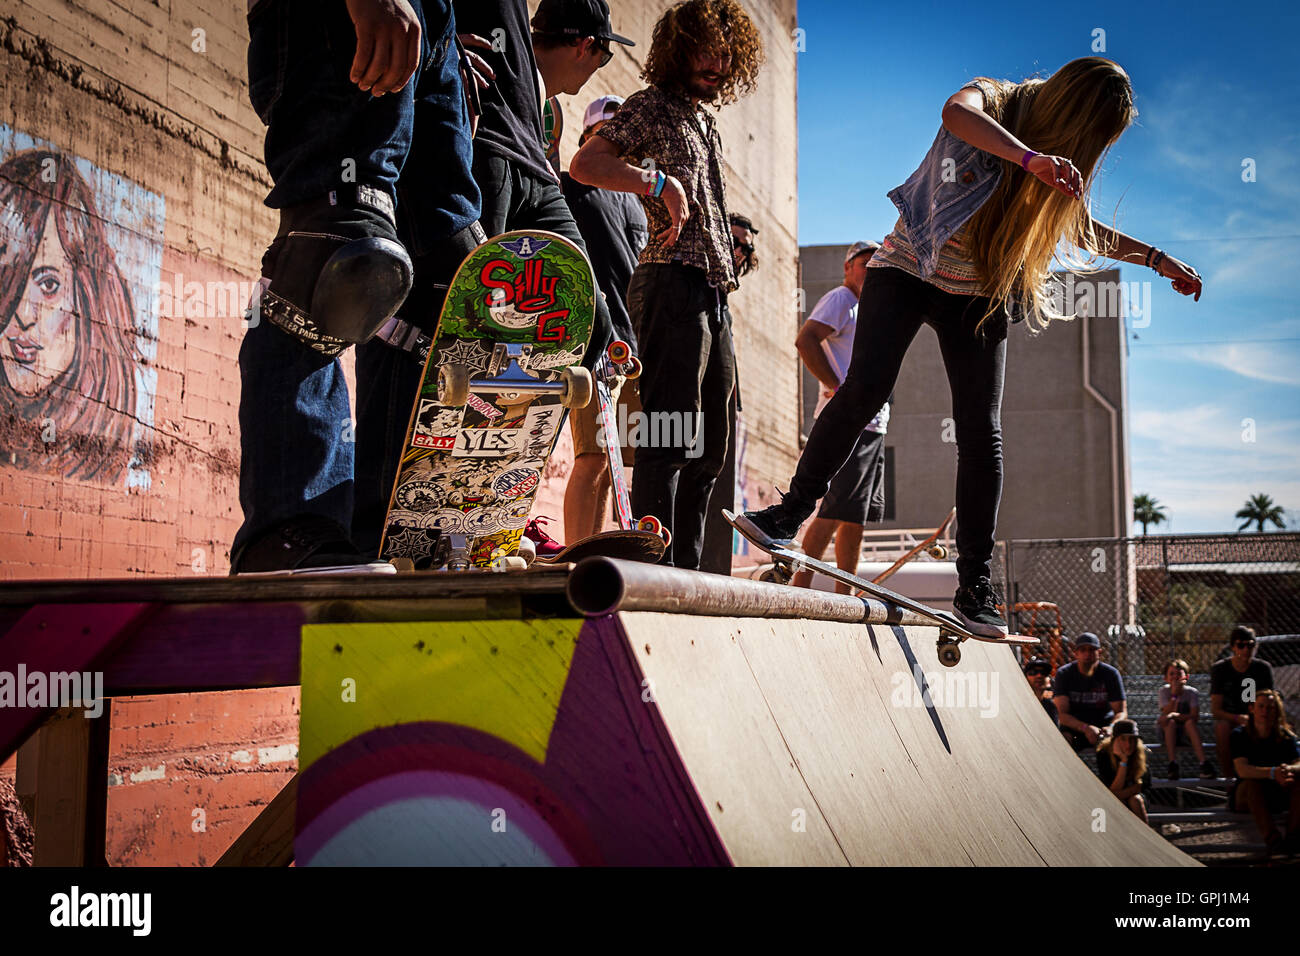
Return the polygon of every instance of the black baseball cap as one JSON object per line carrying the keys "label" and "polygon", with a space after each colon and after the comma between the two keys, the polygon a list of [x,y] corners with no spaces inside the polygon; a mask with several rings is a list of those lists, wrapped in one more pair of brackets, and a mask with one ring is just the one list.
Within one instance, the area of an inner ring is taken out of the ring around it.
{"label": "black baseball cap", "polygon": [[571,36],[578,37],[589,36],[630,46],[635,46],[635,42],[613,32],[609,7],[605,0],[542,0],[531,22],[533,30],[539,34]]}
{"label": "black baseball cap", "polygon": [[1049,675],[1051,671],[1051,665],[1049,661],[1040,657],[1031,657],[1025,664],[1023,670],[1025,674],[1029,674],[1040,673],[1045,675]]}
{"label": "black baseball cap", "polygon": [[1092,646],[1090,647],[1100,648],[1100,642],[1098,636],[1091,632],[1084,632],[1075,639],[1074,644],[1075,647]]}

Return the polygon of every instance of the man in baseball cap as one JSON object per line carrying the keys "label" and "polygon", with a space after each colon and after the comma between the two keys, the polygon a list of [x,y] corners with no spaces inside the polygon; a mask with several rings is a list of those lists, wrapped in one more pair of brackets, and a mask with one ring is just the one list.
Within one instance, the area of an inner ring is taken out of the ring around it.
{"label": "man in baseball cap", "polygon": [[611,23],[609,7],[605,0],[542,0],[531,22],[534,34],[560,36],[573,38],[592,37],[601,42],[608,53],[610,41],[629,46],[636,45],[633,41],[614,32]]}
{"label": "man in baseball cap", "polygon": [[1058,669],[1054,684],[1054,701],[1060,713],[1060,727],[1076,752],[1096,745],[1100,739],[1110,734],[1112,725],[1127,718],[1127,706],[1122,678],[1117,669],[1099,660],[1100,642],[1096,634],[1085,631],[1075,639],[1073,646],[1074,660]]}
{"label": "man in baseball cap", "polygon": [[624,102],[622,97],[611,95],[606,95],[593,100],[587,107],[584,113],[583,128],[583,135],[590,135],[598,124],[613,117]]}

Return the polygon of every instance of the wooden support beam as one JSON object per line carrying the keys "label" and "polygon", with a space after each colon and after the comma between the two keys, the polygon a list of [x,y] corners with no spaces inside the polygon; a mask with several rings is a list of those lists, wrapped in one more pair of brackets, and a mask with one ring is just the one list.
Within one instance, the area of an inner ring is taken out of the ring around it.
{"label": "wooden support beam", "polygon": [[280,792],[249,825],[217,862],[215,866],[271,867],[284,867],[290,865],[294,858],[293,842],[299,774],[295,773]]}
{"label": "wooden support beam", "polygon": [[104,700],[102,714],[90,718],[82,707],[61,708],[41,728],[38,776],[39,785],[35,821],[35,865],[72,867],[105,866],[105,833],[111,700]]}

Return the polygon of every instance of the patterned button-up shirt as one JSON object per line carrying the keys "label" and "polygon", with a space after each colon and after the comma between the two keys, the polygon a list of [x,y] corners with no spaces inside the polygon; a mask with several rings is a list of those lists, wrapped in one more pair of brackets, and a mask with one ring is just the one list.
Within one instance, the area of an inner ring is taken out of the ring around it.
{"label": "patterned button-up shirt", "polygon": [[675,260],[705,270],[710,282],[725,292],[736,289],[731,234],[726,209],[720,138],[712,112],[696,108],[686,96],[651,86],[629,96],[615,115],[597,133],[615,145],[623,159],[649,170],[657,169],[680,180],[689,202],[689,217],[675,245],[666,246],[657,237],[671,225],[671,218],[662,198],[640,196],[648,220],[649,240],[640,257],[640,263],[666,263]]}

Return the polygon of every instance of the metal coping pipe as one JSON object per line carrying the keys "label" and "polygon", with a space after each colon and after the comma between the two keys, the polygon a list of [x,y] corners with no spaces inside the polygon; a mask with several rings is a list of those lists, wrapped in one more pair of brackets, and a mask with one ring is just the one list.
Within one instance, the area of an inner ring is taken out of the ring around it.
{"label": "metal coping pipe", "polygon": [[913,613],[882,601],[783,585],[758,582],[721,575],[603,557],[590,557],[578,563],[569,577],[565,593],[576,612],[588,617],[599,617],[621,611],[652,611],[706,616],[796,618],[852,623],[932,626],[930,622]]}

